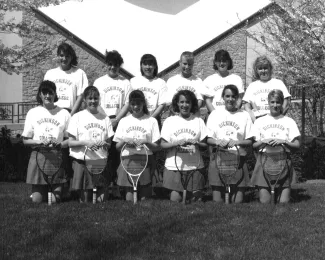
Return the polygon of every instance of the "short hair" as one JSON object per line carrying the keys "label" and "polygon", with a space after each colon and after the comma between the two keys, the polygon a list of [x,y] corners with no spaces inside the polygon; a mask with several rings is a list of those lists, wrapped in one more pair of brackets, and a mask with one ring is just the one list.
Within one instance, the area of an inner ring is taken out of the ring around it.
{"label": "short hair", "polygon": [[40,96],[41,93],[48,92],[48,91],[53,92],[55,96],[54,101],[55,102],[59,101],[58,100],[58,97],[56,91],[56,86],[54,82],[47,80],[45,80],[41,82],[39,88],[38,87],[38,92],[36,98],[37,102],[42,105],[43,104],[42,100]]}
{"label": "short hair", "polygon": [[71,57],[71,66],[72,66],[76,67],[78,64],[78,59],[76,55],[75,51],[72,46],[65,42],[62,42],[58,47],[57,52],[57,56],[59,56],[61,52],[63,52],[65,56],[66,55]]}
{"label": "short hair", "polygon": [[100,98],[100,94],[97,88],[96,87],[91,85],[91,86],[86,87],[86,88],[83,93],[83,98],[85,99],[89,96],[94,95],[92,94],[97,94]]}
{"label": "short hair", "polygon": [[253,64],[253,80],[259,80],[260,78],[260,77],[257,71],[258,66],[262,65],[263,64],[267,64],[269,66],[270,70],[270,76],[272,76],[273,72],[273,66],[271,60],[265,56],[259,56],[261,57],[257,57]]}
{"label": "short hair", "polygon": [[105,59],[105,63],[107,64],[111,62],[112,63],[116,66],[121,67],[121,66],[124,62],[124,61],[121,55],[118,51],[114,50],[107,52],[106,50]]}
{"label": "short hair", "polygon": [[238,98],[239,96],[239,91],[237,87],[237,86],[230,84],[228,85],[226,85],[223,90],[221,96],[223,98],[225,94],[225,92],[227,89],[231,90],[234,95]]}
{"label": "short hair", "polygon": [[278,97],[282,105],[284,102],[284,95],[282,91],[278,89],[274,89],[270,91],[268,95],[268,101],[270,101],[270,99],[274,97]]}
{"label": "short hair", "polygon": [[228,65],[227,70],[229,70],[233,69],[233,62],[228,51],[221,49],[216,52],[214,57],[213,68],[214,70],[218,70],[218,68],[215,64],[215,62],[226,61],[228,61]]}
{"label": "short hair", "polygon": [[[133,90],[129,95],[129,103],[131,103],[133,101],[139,101],[143,103],[143,111],[145,114],[149,114],[149,112],[146,101],[144,93],[140,90]],[[132,113],[131,109],[130,112],[131,113]]]}
{"label": "short hair", "polygon": [[185,98],[190,100],[192,104],[191,110],[190,112],[194,114],[199,111],[198,101],[195,95],[192,91],[188,90],[179,90],[174,96],[172,100],[172,107],[175,112],[179,112],[180,111],[177,103],[178,103],[180,97],[182,94]]}
{"label": "short hair", "polygon": [[158,73],[158,66],[156,58],[151,54],[145,54],[141,57],[140,64],[140,70],[142,75],[144,75],[144,73],[142,69],[142,66],[141,65],[146,61],[152,61],[154,63],[155,67],[154,71],[153,76],[156,77]]}
{"label": "short hair", "polygon": [[187,51],[185,51],[181,54],[180,59],[181,61],[182,57],[185,57],[189,59],[194,59],[194,55],[193,52]]}

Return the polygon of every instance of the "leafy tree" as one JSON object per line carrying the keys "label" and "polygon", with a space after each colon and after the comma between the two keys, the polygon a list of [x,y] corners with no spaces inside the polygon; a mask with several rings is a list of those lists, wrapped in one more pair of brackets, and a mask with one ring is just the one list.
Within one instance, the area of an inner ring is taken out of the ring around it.
{"label": "leafy tree", "polygon": [[[51,55],[53,51],[47,43],[48,37],[53,34],[48,27],[35,19],[32,9],[52,5],[57,5],[67,0],[0,0],[0,32],[15,34],[23,38],[23,46],[6,47],[0,39],[0,69],[10,74],[14,73],[18,73],[30,66],[32,66],[41,60],[47,59]],[[24,18],[19,23],[14,17],[8,20],[4,18],[6,13],[12,11],[22,11]]]}
{"label": "leafy tree", "polygon": [[[265,47],[274,57],[276,61],[278,70],[287,84],[297,89],[306,90],[306,99],[310,101],[311,106],[307,106],[307,120],[309,114],[311,121],[313,135],[324,135],[323,122],[323,117],[325,90],[325,4],[325,0],[274,0],[274,9],[261,15],[266,18],[261,21],[259,29],[249,33],[249,36],[253,38]],[[317,123],[319,129],[317,131]]]}

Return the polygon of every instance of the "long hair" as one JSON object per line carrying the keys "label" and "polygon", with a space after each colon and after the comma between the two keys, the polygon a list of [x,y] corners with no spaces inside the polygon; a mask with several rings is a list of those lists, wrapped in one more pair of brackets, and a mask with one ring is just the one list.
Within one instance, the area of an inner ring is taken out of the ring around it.
{"label": "long hair", "polygon": [[219,50],[215,53],[213,65],[214,70],[218,70],[218,67],[214,64],[217,62],[224,61],[228,61],[228,65],[227,70],[229,70],[233,69],[233,62],[228,51],[222,49],[220,50]]}
{"label": "long hair", "polygon": [[59,45],[57,51],[57,56],[59,56],[61,52],[63,52],[65,56],[66,55],[71,57],[71,66],[76,67],[78,64],[78,59],[76,55],[75,51],[72,47],[72,46],[64,42]]}
{"label": "long hair", "polygon": [[56,91],[56,86],[54,82],[47,80],[45,80],[41,82],[39,88],[38,87],[38,92],[36,98],[37,102],[42,105],[43,105],[43,102],[40,96],[41,93],[48,92],[48,91],[53,92],[55,96],[54,101],[55,102],[59,101],[58,100],[58,97]]}
{"label": "long hair", "polygon": [[[143,105],[143,110],[144,114],[149,114],[149,109],[148,111],[146,100],[144,94],[141,90],[133,90],[129,95],[129,102],[130,104],[133,100],[136,101],[140,101]],[[129,112],[132,113],[132,111]]]}
{"label": "long hair", "polygon": [[158,66],[156,58],[151,54],[145,54],[141,57],[140,64],[140,70],[142,75],[144,75],[144,73],[142,69],[142,66],[141,66],[144,62],[145,61],[152,61],[154,63],[155,67],[153,74],[154,77],[156,77],[158,73]]}

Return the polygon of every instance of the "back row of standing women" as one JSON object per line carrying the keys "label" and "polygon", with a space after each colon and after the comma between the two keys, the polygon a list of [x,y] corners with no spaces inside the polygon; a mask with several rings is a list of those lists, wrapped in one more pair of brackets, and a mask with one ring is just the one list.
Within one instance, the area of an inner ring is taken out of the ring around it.
{"label": "back row of standing women", "polygon": [[[110,156],[113,173],[118,167],[118,152],[127,137],[137,138],[149,144],[153,153],[161,147],[168,150],[165,167],[163,185],[171,191],[171,200],[180,200],[181,184],[171,162],[172,149],[184,141],[199,141],[199,146],[216,145],[231,148],[235,145],[240,146],[240,153],[244,159],[246,153],[244,147],[251,145],[251,137],[254,141],[253,147],[259,148],[264,139],[272,140],[273,144],[286,143],[289,149],[299,147],[299,132],[294,120],[284,116],[289,106],[290,95],[282,81],[272,78],[272,63],[265,57],[259,57],[254,64],[254,75],[256,80],[248,86],[245,95],[241,78],[237,75],[228,72],[234,67],[229,53],[223,49],[215,53],[213,65],[216,73],[208,77],[203,81],[192,74],[194,62],[193,54],[189,52],[182,53],[180,60],[181,73],[170,78],[166,83],[157,77],[158,67],[155,57],[149,54],[143,55],[140,62],[141,76],[132,78],[130,82],[119,74],[119,70],[124,61],[117,51],[106,52],[107,74],[94,81],[94,87],[89,87],[85,73],[77,67],[77,57],[71,45],[64,43],[59,46],[57,53],[60,60],[60,66],[47,72],[44,79],[55,83],[54,89],[43,82],[39,90],[37,97],[42,106],[31,110],[27,116],[23,135],[25,144],[37,144],[46,142],[48,135],[54,136],[65,147],[70,146],[70,155],[73,159],[72,164],[74,171],[71,188],[78,190],[91,190],[91,182],[85,174],[82,165],[82,151],[85,146],[96,147],[103,141],[110,146]],[[32,167],[31,158],[27,178],[27,183],[33,184],[33,201],[40,202],[43,198],[45,181],[38,176],[36,167]],[[258,169],[253,175],[253,183],[260,188],[260,199],[263,203],[269,200],[267,186]],[[209,182],[213,189],[213,200],[221,201],[222,186],[216,174],[210,174],[215,170],[209,169]],[[192,186],[188,189],[193,191],[194,198],[203,185],[203,177],[199,172],[193,176]],[[40,119],[58,115],[56,110],[60,110],[62,126],[59,131],[48,125],[49,120]],[[199,109],[204,102],[211,113],[206,126],[198,116]],[[140,180],[143,198],[147,197],[151,179],[144,174]],[[158,124],[161,126],[160,116],[165,106],[170,106],[170,117],[164,122],[160,136]],[[242,202],[244,188],[249,181],[245,177],[235,197],[237,202]],[[279,199],[284,202],[289,201],[290,183],[286,183]],[[122,186],[129,186],[122,171],[119,167],[117,183]],[[83,99],[88,109],[77,113]],[[155,169],[155,162],[152,158],[148,175]],[[101,123],[103,127],[93,127],[92,120]],[[57,197],[59,197],[62,186],[57,184]],[[80,196],[81,200],[87,200],[87,192]],[[243,162],[242,167],[247,178],[247,168]],[[127,190],[127,199],[131,197],[131,190]],[[257,118],[256,127],[250,128]],[[56,91],[58,101],[54,104]],[[51,105],[51,94],[55,94]],[[245,111],[241,109],[242,99]],[[70,116],[67,109],[73,116],[70,123]],[[64,142],[64,135],[70,139]],[[110,141],[115,131],[113,142]],[[268,96],[273,89],[281,91],[274,91]],[[101,133],[99,129],[106,129]],[[126,116],[130,110],[130,115]]]}

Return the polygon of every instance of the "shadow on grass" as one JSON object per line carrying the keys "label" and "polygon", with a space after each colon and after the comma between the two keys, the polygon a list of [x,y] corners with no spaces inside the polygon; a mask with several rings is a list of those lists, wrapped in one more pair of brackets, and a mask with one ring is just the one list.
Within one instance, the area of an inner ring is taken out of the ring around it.
{"label": "shadow on grass", "polygon": [[307,201],[311,199],[311,197],[308,193],[307,195],[307,190],[302,188],[295,188],[291,190],[291,201],[294,203],[302,202],[303,201]]}

